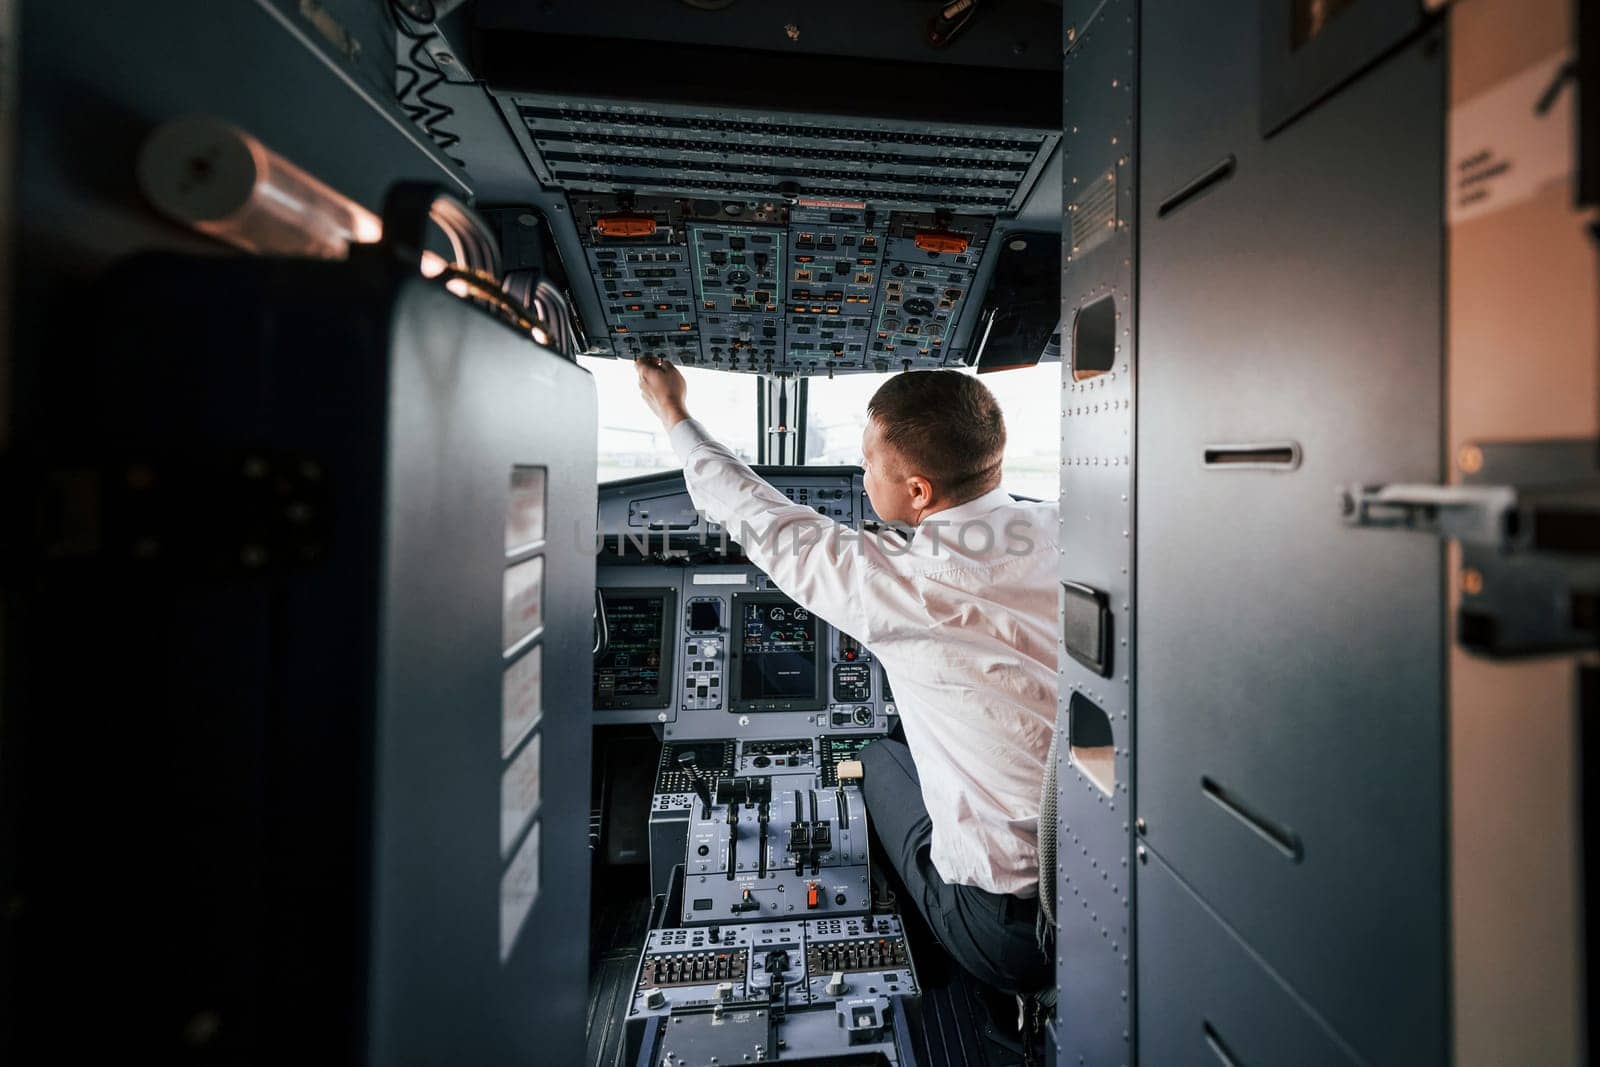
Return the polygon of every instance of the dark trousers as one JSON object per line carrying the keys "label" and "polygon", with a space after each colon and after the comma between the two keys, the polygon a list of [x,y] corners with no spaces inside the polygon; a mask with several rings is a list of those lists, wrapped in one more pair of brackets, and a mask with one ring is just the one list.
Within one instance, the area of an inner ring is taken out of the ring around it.
{"label": "dark trousers", "polygon": [[1050,984],[1053,979],[1052,963],[1039,950],[1036,939],[1037,899],[1020,899],[1009,894],[995,894],[976,887],[947,884],[931,862],[931,821],[922,799],[919,775],[905,743],[881,739],[864,748],[860,755],[864,773],[862,792],[871,822],[893,868],[937,939],[961,967],[983,982],[1007,993],[1032,993]]}

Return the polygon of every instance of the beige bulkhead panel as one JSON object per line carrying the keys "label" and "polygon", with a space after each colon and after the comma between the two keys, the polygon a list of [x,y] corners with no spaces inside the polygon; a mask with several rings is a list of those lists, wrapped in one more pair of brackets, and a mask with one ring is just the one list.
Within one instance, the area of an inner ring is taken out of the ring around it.
{"label": "beige bulkhead panel", "polygon": [[[1597,426],[1597,250],[1584,228],[1590,213],[1573,211],[1576,93],[1570,83],[1542,116],[1533,108],[1574,50],[1569,0],[1460,0],[1449,7],[1451,94],[1447,172],[1448,308],[1447,416],[1453,482],[1460,482],[1463,449],[1469,442],[1595,436]],[[1575,1064],[1583,1056],[1581,862],[1576,787],[1576,661],[1573,655],[1497,663],[1463,653],[1452,641],[1450,652],[1454,1045],[1458,1065]],[[1465,585],[1458,550],[1452,546],[1451,621]]]}

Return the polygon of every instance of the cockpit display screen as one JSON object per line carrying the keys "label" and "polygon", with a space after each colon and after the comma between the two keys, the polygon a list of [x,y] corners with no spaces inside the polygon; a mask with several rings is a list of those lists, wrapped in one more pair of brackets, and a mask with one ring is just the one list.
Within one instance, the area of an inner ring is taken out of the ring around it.
{"label": "cockpit display screen", "polygon": [[779,593],[735,595],[734,669],[732,711],[770,711],[815,710],[824,707],[826,693],[822,683],[826,643],[824,625],[810,613]]}
{"label": "cockpit display screen", "polygon": [[670,700],[670,681],[672,677],[670,620],[676,619],[676,593],[666,589],[612,589],[603,591],[604,613],[602,635],[606,647],[596,659],[594,673],[594,702],[597,709],[668,707]]}

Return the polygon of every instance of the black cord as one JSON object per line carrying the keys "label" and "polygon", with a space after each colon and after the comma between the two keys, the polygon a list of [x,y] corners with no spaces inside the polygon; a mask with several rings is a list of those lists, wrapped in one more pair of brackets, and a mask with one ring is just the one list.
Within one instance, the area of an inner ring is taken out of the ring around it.
{"label": "black cord", "polygon": [[[397,73],[406,80],[396,91],[397,102],[410,120],[425,132],[456,166],[466,167],[464,161],[448,152],[462,141],[459,136],[441,125],[455,115],[454,108],[430,98],[429,93],[448,80],[426,48],[429,42],[443,36],[431,25],[419,29],[413,28],[411,19],[402,8],[399,0],[389,0],[388,8],[397,32],[412,44],[403,60],[397,52],[396,65]],[[409,104],[408,97],[417,102]]]}

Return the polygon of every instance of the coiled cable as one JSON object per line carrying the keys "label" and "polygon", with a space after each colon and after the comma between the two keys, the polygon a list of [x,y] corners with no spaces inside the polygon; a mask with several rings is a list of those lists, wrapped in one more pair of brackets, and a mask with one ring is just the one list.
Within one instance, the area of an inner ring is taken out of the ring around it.
{"label": "coiled cable", "polygon": [[397,101],[410,120],[422,130],[447,157],[458,166],[465,167],[465,161],[449,153],[462,139],[442,125],[456,114],[452,107],[428,95],[447,80],[427,47],[432,40],[444,39],[433,23],[420,21],[407,11],[400,0],[389,0],[388,8],[398,34],[410,44],[403,59],[397,49],[396,68],[399,81],[396,90]]}

